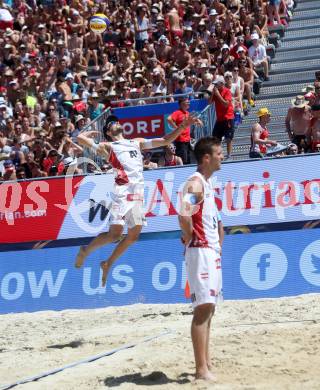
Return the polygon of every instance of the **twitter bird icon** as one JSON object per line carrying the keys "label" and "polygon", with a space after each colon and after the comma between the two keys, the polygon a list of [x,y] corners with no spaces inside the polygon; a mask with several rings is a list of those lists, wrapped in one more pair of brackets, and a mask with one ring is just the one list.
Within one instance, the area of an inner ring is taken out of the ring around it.
{"label": "twitter bird icon", "polygon": [[306,281],[314,286],[320,287],[320,240],[316,240],[309,244],[303,251],[300,258],[300,271],[303,277]]}

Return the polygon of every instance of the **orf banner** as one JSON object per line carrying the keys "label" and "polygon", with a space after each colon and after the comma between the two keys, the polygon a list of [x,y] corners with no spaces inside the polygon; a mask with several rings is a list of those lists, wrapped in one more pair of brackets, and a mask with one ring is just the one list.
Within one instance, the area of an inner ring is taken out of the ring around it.
{"label": "orf banner", "polygon": [[[113,113],[120,119],[120,123],[123,125],[124,131],[125,138],[146,137],[160,137],[172,131],[172,130],[167,123],[167,117],[178,109],[178,102],[169,103],[151,104],[113,109]],[[200,113],[208,105],[207,100],[204,99],[190,100],[190,112]]]}

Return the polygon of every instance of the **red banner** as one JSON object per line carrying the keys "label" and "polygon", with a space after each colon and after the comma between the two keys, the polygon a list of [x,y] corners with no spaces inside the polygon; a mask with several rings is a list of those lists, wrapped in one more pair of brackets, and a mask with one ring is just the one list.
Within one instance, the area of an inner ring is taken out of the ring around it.
{"label": "red banner", "polygon": [[[62,224],[70,204],[78,189],[77,185],[82,181],[83,177],[75,177],[77,178],[64,179],[40,180],[24,182],[8,183],[2,183],[0,186],[0,228],[1,234],[0,243],[4,243],[25,242],[39,240],[53,240],[57,238]],[[70,185],[72,193],[71,199],[66,199],[66,185]]]}

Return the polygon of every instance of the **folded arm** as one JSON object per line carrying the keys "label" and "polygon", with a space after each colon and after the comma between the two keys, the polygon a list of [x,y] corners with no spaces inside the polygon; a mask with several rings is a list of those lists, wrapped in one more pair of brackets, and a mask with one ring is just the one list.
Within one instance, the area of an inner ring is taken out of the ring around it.
{"label": "folded arm", "polygon": [[99,132],[95,131],[87,131],[79,134],[77,138],[78,143],[90,149],[97,154],[102,156],[106,158],[107,159],[109,158],[110,150],[110,146],[108,142],[101,142],[97,144],[94,140],[94,136],[99,135]]}

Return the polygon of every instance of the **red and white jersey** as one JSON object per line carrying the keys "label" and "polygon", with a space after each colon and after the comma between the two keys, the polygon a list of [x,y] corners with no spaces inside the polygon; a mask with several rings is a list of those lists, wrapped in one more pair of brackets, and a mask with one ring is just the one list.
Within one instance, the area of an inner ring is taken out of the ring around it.
{"label": "red and white jersey", "polygon": [[198,209],[196,213],[192,216],[193,236],[189,246],[190,248],[194,247],[211,248],[220,250],[218,227],[218,223],[219,217],[214,198],[214,188],[211,179],[206,180],[200,172],[195,172],[189,179],[196,177],[201,180],[203,187],[203,201],[197,204]]}
{"label": "red and white jersey", "polygon": [[109,163],[112,165],[114,173],[116,185],[121,186],[141,184],[142,185],[144,184],[143,173],[143,157],[141,153],[140,148],[139,142],[133,140],[121,139],[123,140],[112,142],[110,143],[111,149],[109,159]]}

